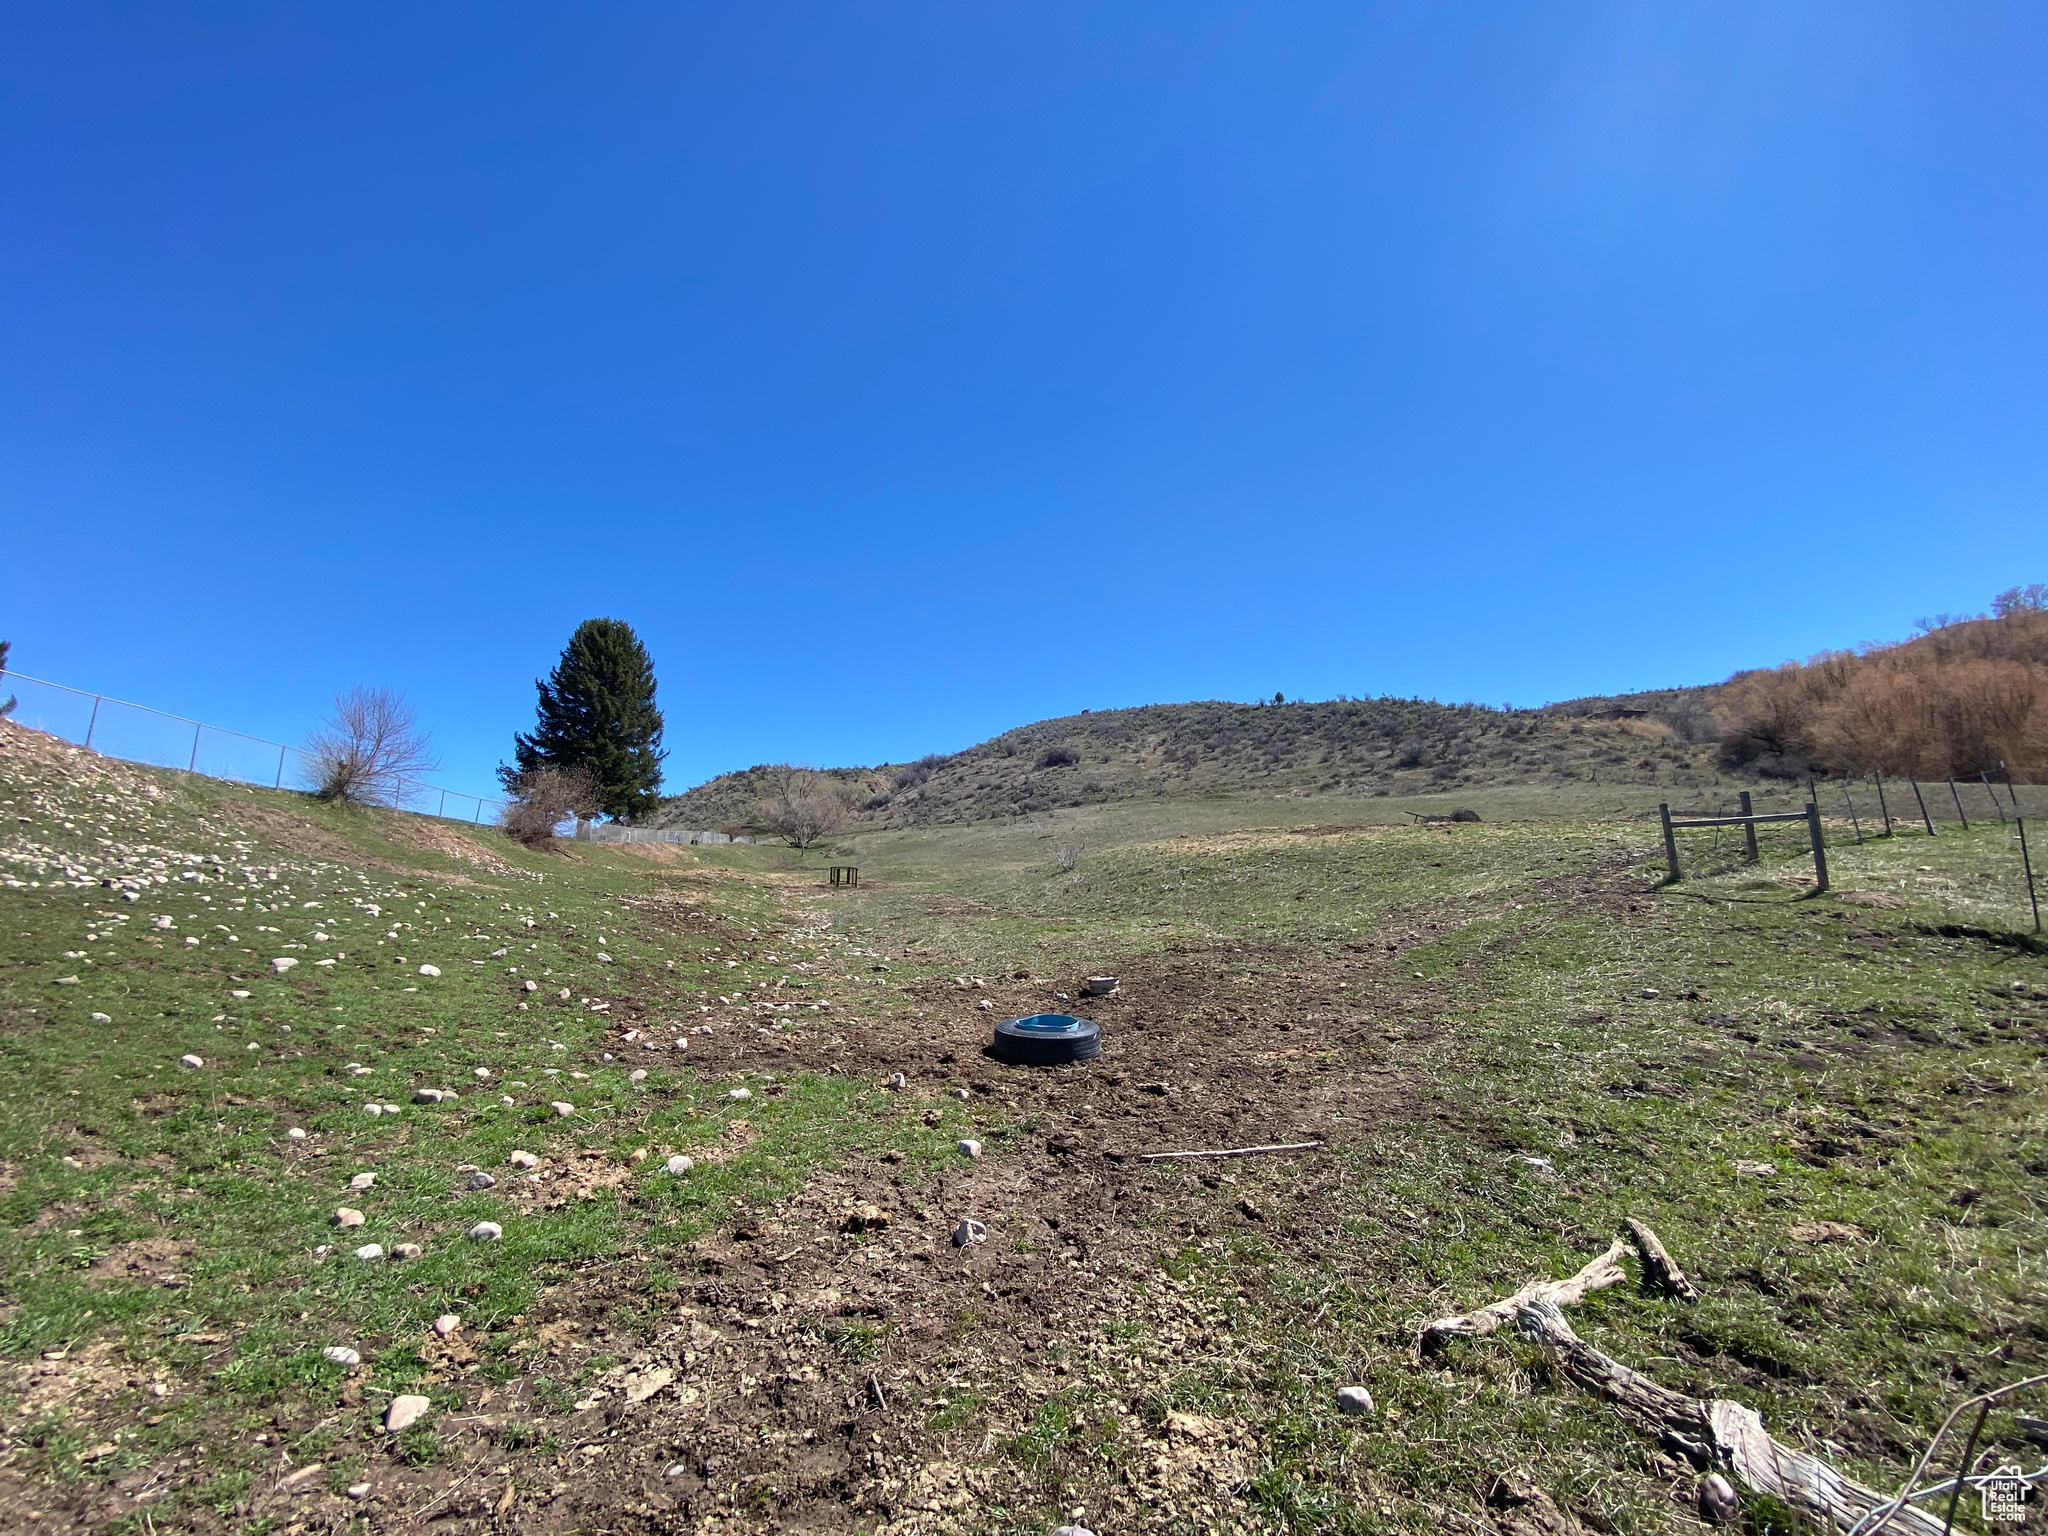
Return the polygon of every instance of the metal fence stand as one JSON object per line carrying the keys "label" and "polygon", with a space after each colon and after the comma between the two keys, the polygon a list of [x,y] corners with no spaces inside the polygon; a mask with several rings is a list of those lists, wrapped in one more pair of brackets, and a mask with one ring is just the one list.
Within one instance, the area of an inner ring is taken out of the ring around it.
{"label": "metal fence stand", "polygon": [[2004,809],[1996,794],[1995,790],[1988,778],[1988,773],[1980,769],[1980,778],[1987,789],[2001,825],[2005,824],[2006,818]]}
{"label": "metal fence stand", "polygon": [[1963,830],[1969,830],[1969,823],[1960,798],[1959,792],[1952,775],[1947,781],[1952,793],[1952,797],[1956,806]]}
{"label": "metal fence stand", "polygon": [[1893,835],[1892,821],[1890,817],[1880,772],[1873,775],[1884,826],[1884,836],[1888,838]]}
{"label": "metal fence stand", "polygon": [[96,728],[97,718],[102,700],[102,696],[95,695],[87,733],[83,745],[86,750],[90,750],[94,732]]}
{"label": "metal fence stand", "polygon": [[829,871],[830,885],[835,886],[859,887],[859,869],[855,866],[830,866]]}
{"label": "metal fence stand", "polygon": [[1817,803],[1810,800],[1805,809],[1805,818],[1808,824],[1812,855],[1816,871],[1816,894],[1823,893],[1829,889],[1829,879],[1825,857],[1823,833]]}
{"label": "metal fence stand", "polygon": [[2035,884],[2024,826],[2024,816],[2016,816],[2019,832],[2019,838],[2033,918],[2033,929],[2037,934],[2043,930]]}
{"label": "metal fence stand", "polygon": [[1855,811],[1848,787],[1848,781],[1845,777],[1842,786],[1842,790],[1855,833],[1856,839],[1859,844],[1864,840],[1860,827],[1860,822]]}
{"label": "metal fence stand", "polygon": [[1931,819],[1926,807],[1916,778],[1910,782],[1924,822],[1927,834],[1931,837],[1936,835]]}

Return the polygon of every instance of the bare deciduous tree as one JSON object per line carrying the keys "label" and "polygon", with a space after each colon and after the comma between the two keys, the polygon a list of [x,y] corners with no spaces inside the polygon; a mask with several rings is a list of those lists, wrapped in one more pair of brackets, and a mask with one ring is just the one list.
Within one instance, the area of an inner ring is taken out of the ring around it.
{"label": "bare deciduous tree", "polygon": [[783,839],[788,845],[803,851],[819,838],[844,825],[850,813],[842,787],[826,775],[788,765],[778,765],[769,771],[766,790],[754,806],[755,821],[765,830]]}
{"label": "bare deciduous tree", "polygon": [[553,844],[558,826],[566,819],[595,816],[601,807],[602,792],[593,775],[581,768],[539,767],[517,775],[509,785],[514,798],[501,815],[501,825],[507,835],[528,846],[545,848]]}
{"label": "bare deciduous tree", "polygon": [[331,718],[307,740],[306,752],[312,760],[313,791],[324,800],[356,805],[397,804],[406,799],[414,779],[440,766],[403,695],[390,689],[355,686],[337,694]]}

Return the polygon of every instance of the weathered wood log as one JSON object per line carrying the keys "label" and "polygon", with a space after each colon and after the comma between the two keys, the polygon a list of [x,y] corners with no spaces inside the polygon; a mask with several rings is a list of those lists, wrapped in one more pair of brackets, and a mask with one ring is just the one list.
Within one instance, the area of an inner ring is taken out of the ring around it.
{"label": "weathered wood log", "polygon": [[1540,1300],[1560,1305],[1575,1304],[1591,1292],[1620,1282],[1627,1277],[1618,1261],[1626,1246],[1618,1238],[1606,1252],[1586,1265],[1577,1274],[1565,1279],[1534,1282],[1508,1297],[1466,1314],[1438,1319],[1422,1328],[1417,1350],[1425,1356],[1440,1352],[1452,1339],[1485,1337],[1516,1316],[1525,1305]]}
{"label": "weathered wood log", "polygon": [[[1570,1381],[1609,1400],[1628,1421],[1657,1438],[1699,1445],[1714,1468],[1727,1473],[1752,1492],[1774,1497],[1843,1536],[1893,1500],[1849,1479],[1824,1462],[1775,1440],[1764,1428],[1756,1411],[1731,1400],[1701,1400],[1663,1387],[1618,1362],[1576,1336],[1550,1297],[1535,1297],[1522,1303],[1516,1314],[1518,1331],[1549,1349]],[[1943,1523],[1909,1504],[1893,1513],[1884,1528],[1917,1536],[1943,1536]]]}
{"label": "weathered wood log", "polygon": [[1624,1225],[1642,1260],[1648,1275],[1666,1292],[1687,1302],[1696,1301],[1700,1294],[1697,1288],[1677,1265],[1652,1229],[1636,1218],[1627,1217]]}

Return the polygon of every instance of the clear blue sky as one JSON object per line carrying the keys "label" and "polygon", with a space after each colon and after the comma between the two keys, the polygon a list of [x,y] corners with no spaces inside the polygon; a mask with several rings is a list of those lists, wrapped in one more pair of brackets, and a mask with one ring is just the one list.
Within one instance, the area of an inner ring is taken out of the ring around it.
{"label": "clear blue sky", "polygon": [[2048,4],[2021,3],[1089,4],[98,5],[69,0],[0,11],[0,626],[23,670],[295,740],[347,683],[403,688],[433,729],[453,784],[482,789],[574,623],[601,614],[632,621],[654,652],[668,710],[671,788],[753,761],[869,762],[957,748],[1034,717],[1165,699],[1391,693],[1517,703],[1691,681],[1906,629],[2048,569]]}

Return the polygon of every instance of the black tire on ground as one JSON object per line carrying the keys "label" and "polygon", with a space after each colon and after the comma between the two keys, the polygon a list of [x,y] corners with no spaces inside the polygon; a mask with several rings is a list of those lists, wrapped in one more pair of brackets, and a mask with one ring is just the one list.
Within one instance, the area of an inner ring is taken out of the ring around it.
{"label": "black tire on ground", "polygon": [[1050,1065],[1094,1059],[1101,1053],[1100,1027],[1091,1021],[1060,1014],[1038,1014],[1001,1022],[996,1028],[991,1052],[1000,1060],[1017,1064]]}

